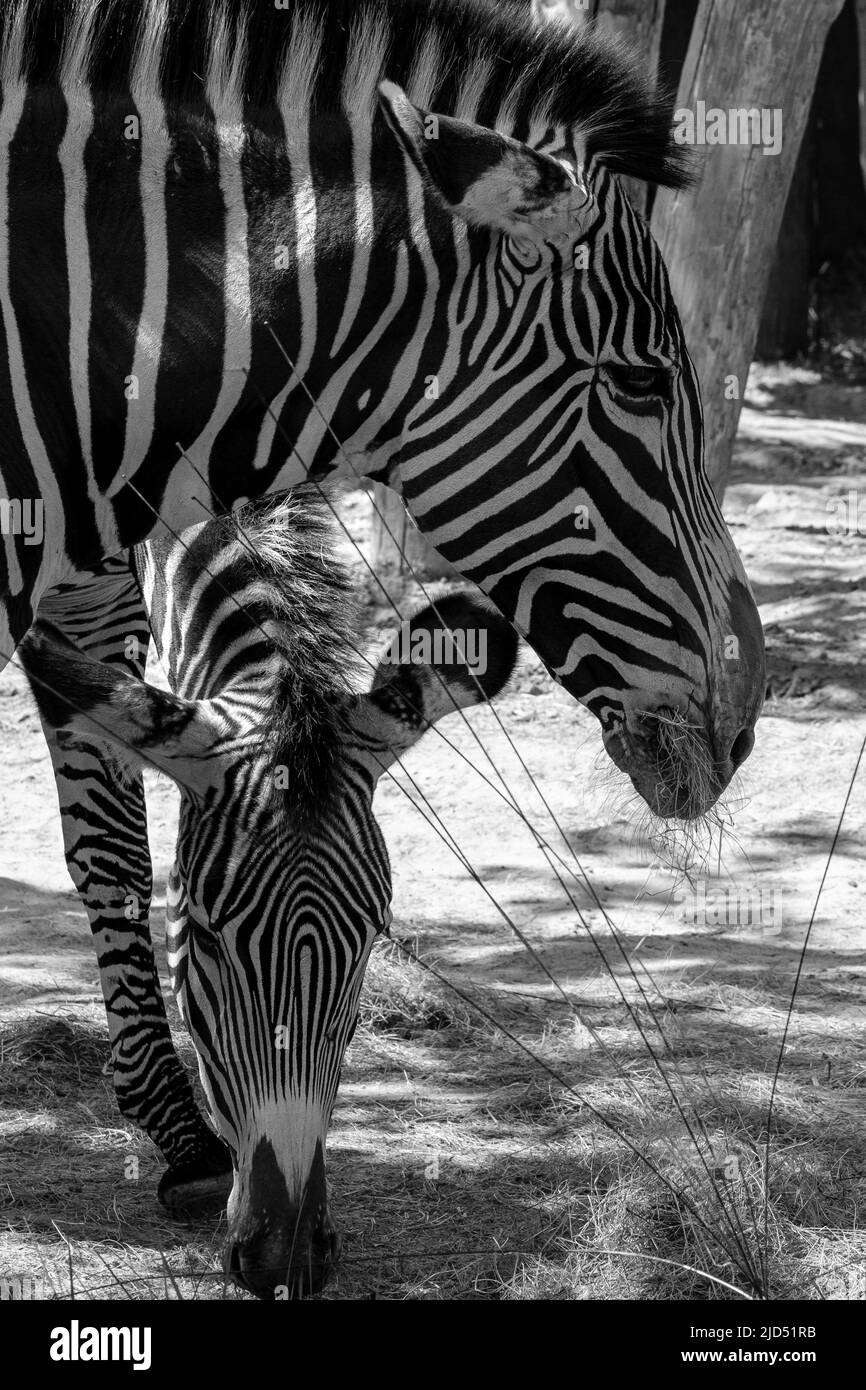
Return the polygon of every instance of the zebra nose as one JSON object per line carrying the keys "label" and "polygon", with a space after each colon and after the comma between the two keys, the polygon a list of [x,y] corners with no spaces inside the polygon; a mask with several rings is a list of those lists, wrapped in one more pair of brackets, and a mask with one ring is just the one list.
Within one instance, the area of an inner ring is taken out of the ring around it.
{"label": "zebra nose", "polygon": [[716,735],[715,746],[717,751],[715,768],[720,790],[727,786],[736,771],[749,756],[755,744],[755,732],[750,726],[741,728],[733,735]]}
{"label": "zebra nose", "polygon": [[236,1204],[229,1201],[230,1232],[224,1263],[226,1272],[237,1284],[264,1300],[306,1297],[320,1291],[340,1248],[327,1213],[325,1165],[322,1146],[319,1142],[300,1201],[291,1198],[272,1146],[266,1138],[258,1142],[248,1168],[246,1189]]}
{"label": "zebra nose", "polygon": [[272,1237],[264,1231],[259,1237],[229,1243],[225,1260],[225,1273],[237,1284],[261,1300],[269,1301],[287,1298],[291,1300],[312,1296],[321,1291],[329,1274],[335,1242],[331,1238],[311,1241],[304,1251],[277,1253]]}

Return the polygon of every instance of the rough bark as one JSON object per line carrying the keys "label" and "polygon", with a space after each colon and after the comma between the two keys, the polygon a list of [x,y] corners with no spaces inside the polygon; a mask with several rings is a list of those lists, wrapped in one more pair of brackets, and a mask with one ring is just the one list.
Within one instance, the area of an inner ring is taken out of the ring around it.
{"label": "rough bark", "polygon": [[843,0],[761,0],[745,8],[736,0],[701,0],[680,84],[677,107],[695,111],[698,99],[711,108],[780,108],[782,112],[782,145],[778,155],[765,155],[758,144],[714,144],[703,151],[700,187],[682,192],[660,190],[654,203],[652,225],[668,267],[690,350],[701,381],[705,413],[708,474],[719,495],[723,494],[749,366],[753,358],[766,286],[827,32]]}

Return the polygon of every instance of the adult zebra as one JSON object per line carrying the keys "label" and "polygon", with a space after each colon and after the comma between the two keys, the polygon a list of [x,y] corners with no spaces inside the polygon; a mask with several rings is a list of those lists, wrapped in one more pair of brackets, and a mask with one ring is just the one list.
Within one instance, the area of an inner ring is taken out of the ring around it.
{"label": "adult zebra", "polygon": [[[476,580],[567,689],[598,715],[608,751],[660,814],[697,814],[711,804],[750,749],[763,691],[762,631],[742,568],[704,474],[698,389],[658,251],[618,185],[614,171],[676,185],[684,176],[665,110],[633,66],[595,32],[538,31],[513,5],[471,0],[284,0],[10,0],[0,53],[0,466],[5,494],[0,653],[7,658],[49,590],[150,534],[200,521],[202,500],[219,508],[341,468],[382,478],[401,491],[421,529],[465,577]],[[703,738],[714,773],[708,778],[659,776],[656,713],[679,709]]]}
{"label": "adult zebra", "polygon": [[[477,581],[565,687],[598,715],[609,752],[660,814],[696,815],[713,802],[750,748],[763,690],[762,632],[744,573],[703,471],[699,394],[658,250],[616,183],[616,171],[674,185],[684,176],[665,112],[631,64],[594,33],[539,32],[510,5],[461,0],[291,0],[282,7],[232,0],[13,0],[6,13],[0,57],[0,395],[3,557],[0,655],[5,660],[37,615],[77,609],[76,641],[110,662],[129,662],[123,637],[142,623],[136,600],[101,559],[161,530],[199,522],[202,503],[219,508],[341,469],[383,478],[400,491],[422,529],[462,574]],[[164,1196],[206,1186],[219,1162],[193,1119],[162,1019],[154,1013],[114,1064],[134,1076],[143,1109],[154,1100],[178,1127]],[[152,965],[146,917],[131,934],[123,903],[104,889],[104,863],[81,843],[67,847],[74,874],[91,886],[91,920],[120,976],[132,958],[145,999]],[[656,714],[679,710],[703,742],[713,775],[660,774]],[[141,786],[129,785],[111,828],[116,842],[147,865]],[[112,785],[105,766],[90,767],[94,789]]]}
{"label": "adult zebra", "polygon": [[[36,697],[55,769],[70,867],[91,918],[108,1018],[116,1089],[121,1109],[142,1124],[170,1162],[160,1192],[169,1207],[225,1200],[231,1183],[227,1269],[239,1283],[265,1298],[318,1289],[332,1259],[336,1239],[327,1210],[324,1148],[345,1049],[354,1031],[363,976],[373,940],[390,923],[390,867],[372,804],[377,779],[440,716],[498,694],[514,667],[518,640],[511,625],[472,598],[454,593],[416,616],[402,636],[418,657],[417,634],[428,633],[429,660],[404,663],[392,643],[365,694],[352,694],[349,677],[357,663],[348,616],[349,583],[337,561],[325,507],[304,495],[243,508],[238,529],[226,518],[206,523],[177,539],[140,545],[130,557],[106,563],[96,584],[57,588],[19,649]],[[167,939],[173,986],[196,1048],[210,1110],[227,1150],[204,1124],[171,1041],[149,935],[151,873],[139,769],[144,762],[165,772],[179,785],[182,798],[176,854],[167,893]],[[142,592],[151,628],[174,694],[147,685],[141,677],[148,637],[137,625]],[[460,639],[437,650],[435,636],[451,629],[482,641],[485,660],[472,670],[460,660]]]}

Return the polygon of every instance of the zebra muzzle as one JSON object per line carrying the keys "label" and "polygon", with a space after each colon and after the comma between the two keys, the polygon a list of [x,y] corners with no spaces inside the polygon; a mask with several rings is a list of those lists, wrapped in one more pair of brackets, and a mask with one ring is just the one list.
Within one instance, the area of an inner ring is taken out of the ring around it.
{"label": "zebra muzzle", "polygon": [[629,776],[635,788],[655,814],[665,818],[690,819],[702,815],[714,804],[730,777],[720,770],[713,756],[707,731],[702,723],[674,706],[659,705],[654,708],[640,708],[604,735],[605,746],[614,763]]}
{"label": "zebra muzzle", "polygon": [[292,1201],[270,1140],[261,1139],[255,1148],[241,1201],[229,1204],[230,1228],[224,1263],[226,1273],[236,1283],[263,1300],[297,1299],[320,1292],[339,1256],[342,1240],[331,1224],[327,1208],[324,1154],[319,1142],[301,1201]]}

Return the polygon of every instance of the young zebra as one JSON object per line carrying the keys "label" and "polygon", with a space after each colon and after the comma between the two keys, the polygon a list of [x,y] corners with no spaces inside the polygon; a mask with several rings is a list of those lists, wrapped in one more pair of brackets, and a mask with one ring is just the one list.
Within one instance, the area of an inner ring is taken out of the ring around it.
{"label": "young zebra", "polygon": [[[475,675],[433,640],[429,664],[383,659],[366,694],[352,694],[348,675],[357,665],[351,646],[347,587],[321,503],[303,496],[242,511],[239,531],[227,520],[206,523],[177,541],[154,541],[106,567],[89,603],[109,604],[97,623],[81,586],[57,591],[21,647],[55,765],[69,866],[90,915],[107,1009],[116,1087],[121,1109],[144,1126],[170,1163],[159,1190],[165,1204],[179,1208],[225,1198],[232,1164],[227,1268],[238,1281],[263,1298],[284,1286],[296,1294],[320,1287],[336,1240],[327,1212],[323,1149],[344,1053],[354,1030],[364,969],[374,939],[389,924],[390,874],[386,848],[371,805],[382,772],[442,715],[498,693],[514,667],[517,639],[509,624],[471,598],[453,595],[413,619],[407,650],[419,652],[414,633],[470,629],[484,635],[486,658]],[[204,1124],[170,1040],[149,934],[150,866],[140,773],[142,763],[169,773],[182,791],[181,817],[167,904],[169,962],[181,1012],[195,1043],[213,1119],[231,1155]],[[174,694],[163,693],[141,679],[148,639],[140,624],[138,581]],[[97,653],[82,650],[95,627],[104,635]]]}
{"label": "young zebra", "polygon": [[[751,747],[764,687],[762,631],[744,573],[704,472],[699,392],[658,248],[615,177],[618,172],[673,186],[683,182],[682,150],[673,143],[668,110],[636,66],[593,29],[536,28],[528,7],[481,0],[45,0],[5,0],[0,55],[0,657],[5,661],[56,584],[85,580],[95,564],[167,526],[177,531],[202,519],[197,499],[217,510],[334,470],[375,476],[400,491],[421,529],[462,575],[477,582],[567,689],[597,715],[608,750],[659,814],[697,815],[711,805]],[[700,775],[659,776],[659,717],[673,710],[689,721],[703,750]]]}

